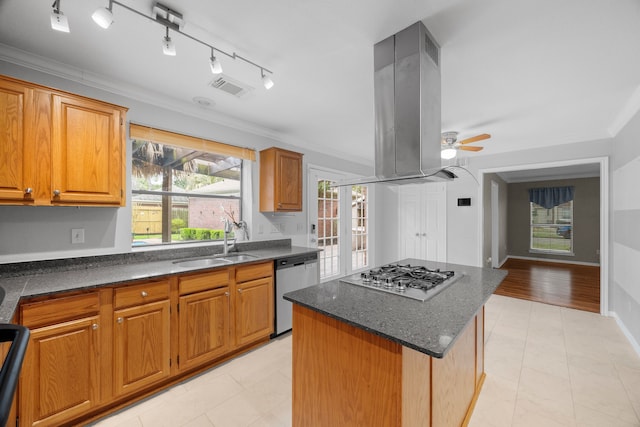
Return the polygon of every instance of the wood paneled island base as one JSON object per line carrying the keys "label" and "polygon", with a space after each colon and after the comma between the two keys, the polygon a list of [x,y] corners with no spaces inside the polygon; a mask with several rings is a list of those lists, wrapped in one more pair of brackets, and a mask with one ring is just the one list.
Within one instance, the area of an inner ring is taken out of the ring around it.
{"label": "wood paneled island base", "polygon": [[429,426],[450,426],[467,425],[484,378],[484,307],[473,318],[443,359],[434,358],[390,340],[301,306],[294,303],[293,317],[293,427],[375,426],[404,427]]}

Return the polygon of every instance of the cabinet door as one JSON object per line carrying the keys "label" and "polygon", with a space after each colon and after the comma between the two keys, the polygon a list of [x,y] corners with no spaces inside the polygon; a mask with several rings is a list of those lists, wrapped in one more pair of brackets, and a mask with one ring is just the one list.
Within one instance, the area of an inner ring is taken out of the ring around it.
{"label": "cabinet door", "polygon": [[123,309],[114,311],[114,323],[113,327],[114,341],[114,370],[115,394],[120,395],[132,392],[145,387],[150,384],[168,377],[170,373],[170,329],[169,301],[166,300]]}
{"label": "cabinet door", "polygon": [[0,79],[0,202],[30,204],[41,198],[44,193],[48,198],[50,183],[50,160],[51,112],[50,95],[40,90],[30,88],[18,82]]}
{"label": "cabinet door", "polygon": [[269,336],[273,331],[273,308],[274,304],[273,293],[273,281],[271,277],[255,280],[236,285],[235,306],[235,342],[236,346],[241,346]]}
{"label": "cabinet door", "polygon": [[195,367],[226,353],[230,349],[229,288],[225,287],[180,297],[179,302],[179,370],[185,370]]}
{"label": "cabinet door", "polygon": [[69,96],[53,95],[52,185],[52,202],[63,203],[121,205],[124,199],[123,174],[124,143],[123,122],[123,111],[108,104]]}
{"label": "cabinet door", "polygon": [[19,390],[20,425],[33,426],[62,425],[67,420],[86,412],[97,405],[99,399],[100,381],[98,357],[100,352],[99,339],[98,316],[93,316],[77,320],[31,330],[31,338],[24,361]]}
{"label": "cabinet door", "polygon": [[275,189],[276,211],[302,211],[302,156],[297,153],[292,153],[284,151],[276,151],[276,178]]}

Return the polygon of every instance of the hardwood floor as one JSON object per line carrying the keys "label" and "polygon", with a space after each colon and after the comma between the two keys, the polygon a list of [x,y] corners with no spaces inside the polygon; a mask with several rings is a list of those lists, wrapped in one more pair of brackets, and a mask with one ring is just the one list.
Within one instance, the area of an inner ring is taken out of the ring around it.
{"label": "hardwood floor", "polygon": [[508,259],[501,269],[510,271],[508,275],[496,291],[495,294],[587,311],[600,313],[600,267],[516,259]]}

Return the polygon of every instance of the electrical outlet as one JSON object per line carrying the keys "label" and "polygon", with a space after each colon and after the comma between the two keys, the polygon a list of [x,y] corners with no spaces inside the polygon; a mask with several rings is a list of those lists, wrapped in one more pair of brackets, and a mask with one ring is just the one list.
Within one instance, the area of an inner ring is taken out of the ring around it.
{"label": "electrical outlet", "polygon": [[81,244],[85,242],[85,236],[84,234],[85,230],[84,228],[80,228],[78,229],[72,229],[71,232],[71,243],[74,244]]}

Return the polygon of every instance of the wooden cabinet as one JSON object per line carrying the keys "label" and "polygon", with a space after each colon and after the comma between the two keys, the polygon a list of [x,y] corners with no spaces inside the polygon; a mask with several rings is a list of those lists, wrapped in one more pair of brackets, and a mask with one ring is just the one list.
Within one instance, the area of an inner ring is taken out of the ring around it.
{"label": "wooden cabinet", "polygon": [[178,306],[179,318],[179,349],[178,364],[181,371],[192,369],[227,353],[230,349],[230,268],[204,273],[179,277],[179,302]]}
{"label": "wooden cabinet", "polygon": [[22,323],[31,329],[30,341],[24,361],[19,388],[19,411],[20,425],[33,426],[63,425],[66,421],[90,410],[100,403],[100,392],[101,380],[99,359],[101,324],[99,314],[99,300],[97,292],[24,305],[21,308]]}
{"label": "wooden cabinet", "polygon": [[36,298],[20,304],[18,322],[32,329],[18,388],[18,413],[21,425],[34,426],[80,425],[119,406],[136,400],[268,340],[273,330],[274,310],[273,287],[273,261],[200,271],[129,284],[106,286],[94,291]]}
{"label": "wooden cabinet", "polygon": [[269,336],[273,333],[274,323],[273,269],[273,262],[254,264],[236,268],[235,296],[235,337],[235,346],[240,347]]}
{"label": "wooden cabinet", "polygon": [[268,149],[260,151],[260,212],[287,212],[302,211],[302,154],[273,147]]}
{"label": "wooden cabinet", "polygon": [[168,378],[170,374],[170,315],[169,284],[167,280],[157,282],[152,282],[116,289],[114,297],[113,330],[114,378],[115,395],[127,394],[141,389],[161,380]]}
{"label": "wooden cabinet", "polygon": [[0,204],[124,206],[125,162],[125,138],[124,121],[126,113],[125,108],[6,77],[0,76]]}

